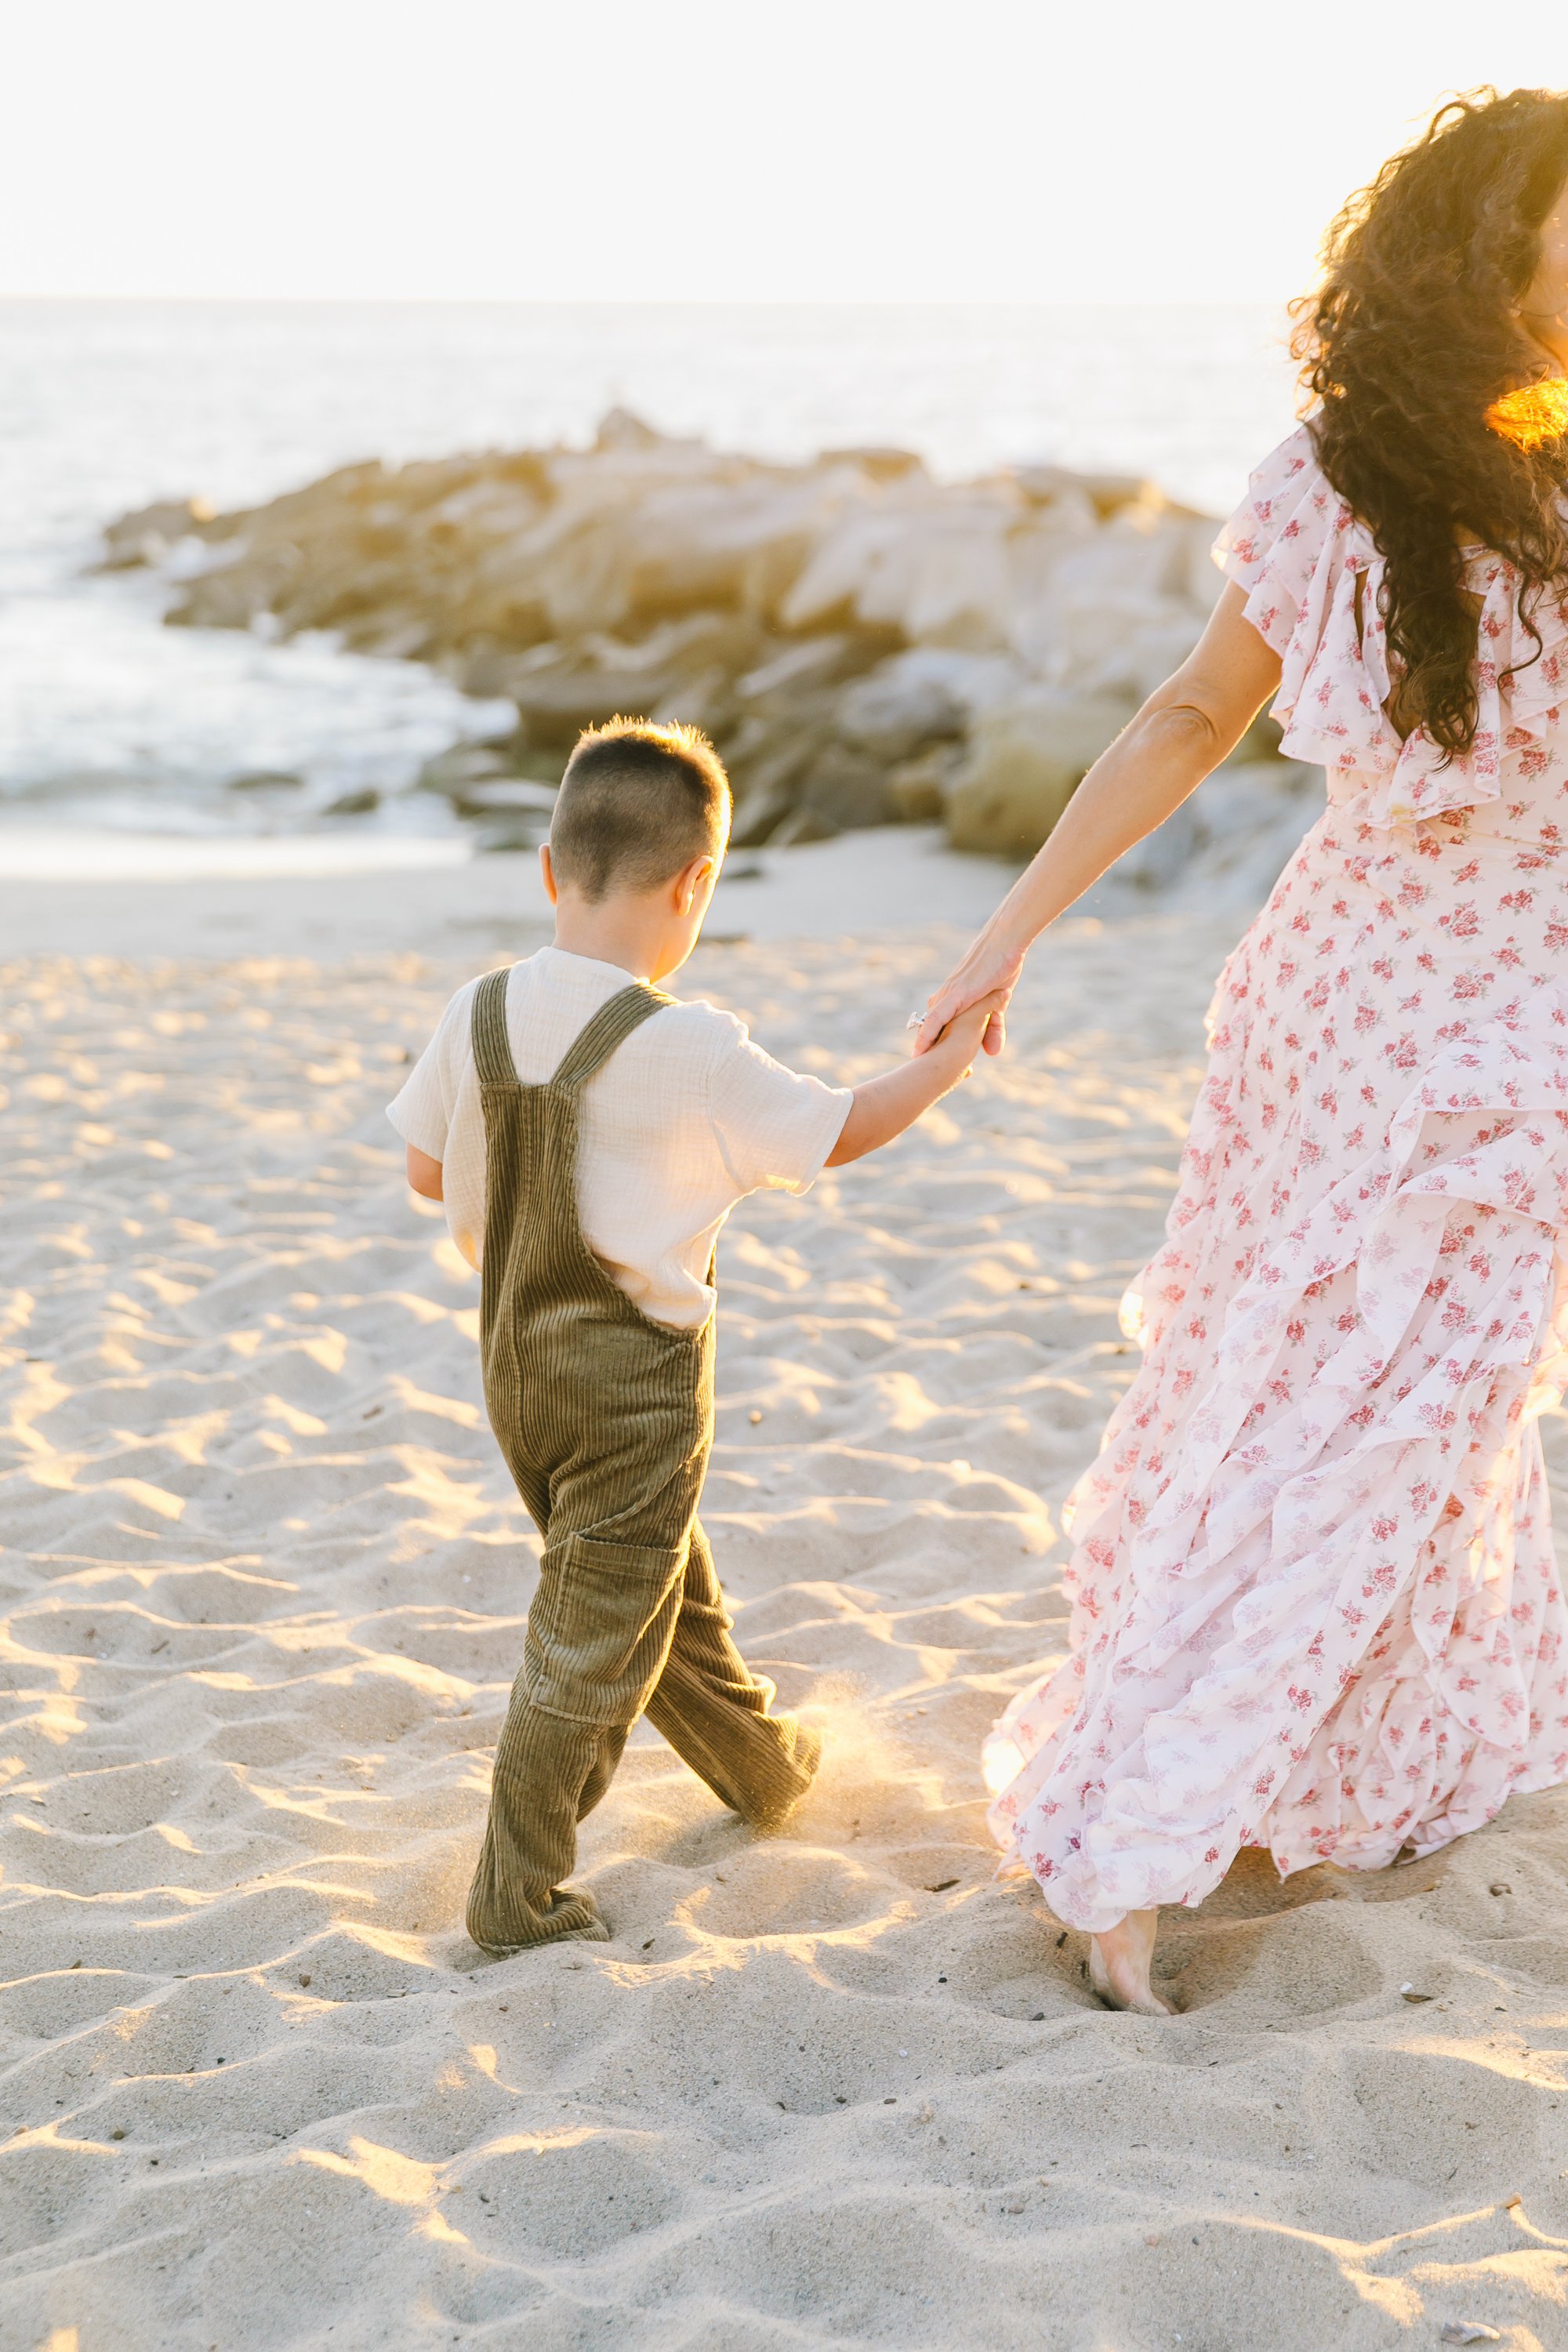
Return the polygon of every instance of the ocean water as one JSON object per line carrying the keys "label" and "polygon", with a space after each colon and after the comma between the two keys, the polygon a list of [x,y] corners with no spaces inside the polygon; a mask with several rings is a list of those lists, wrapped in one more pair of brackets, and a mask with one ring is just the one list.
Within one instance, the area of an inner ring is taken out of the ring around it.
{"label": "ocean water", "polygon": [[[460,735],[489,732],[506,714],[468,700],[417,666],[347,655],[324,636],[279,645],[249,634],[164,629],[165,590],[141,575],[92,576],[101,525],[119,512],[160,497],[201,493],[221,505],[258,500],[351,459],[587,439],[606,407],[623,402],[658,426],[778,457],[865,441],[913,447],[946,477],[1023,458],[1149,473],[1185,501],[1221,514],[1237,499],[1249,466],[1289,427],[1293,394],[1281,317],[1262,309],[794,308],[0,302],[0,870],[81,870],[89,832],[99,870],[120,838],[137,836],[130,871],[157,870],[162,839],[169,870],[200,870],[204,841],[226,866],[270,837],[318,842],[327,866],[405,860],[426,835],[433,856],[458,854],[453,820],[429,795],[395,798],[426,756]],[[301,774],[300,794],[231,793],[229,779],[260,768]],[[369,786],[392,795],[373,818],[331,819],[322,813],[333,797]]]}

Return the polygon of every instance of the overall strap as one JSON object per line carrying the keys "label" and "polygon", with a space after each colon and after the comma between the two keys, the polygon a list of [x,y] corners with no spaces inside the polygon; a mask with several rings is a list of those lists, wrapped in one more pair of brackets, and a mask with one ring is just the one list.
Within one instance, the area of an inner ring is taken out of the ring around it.
{"label": "overall strap", "polygon": [[507,1031],[506,1003],[510,969],[502,968],[488,973],[479,982],[472,1001],[471,1036],[475,1062],[481,1085],[519,1084]]}
{"label": "overall strap", "polygon": [[676,1000],[643,982],[634,982],[609,999],[589,1020],[566,1052],[550,1081],[551,1085],[575,1092],[602,1067],[626,1039],[647,1019]]}

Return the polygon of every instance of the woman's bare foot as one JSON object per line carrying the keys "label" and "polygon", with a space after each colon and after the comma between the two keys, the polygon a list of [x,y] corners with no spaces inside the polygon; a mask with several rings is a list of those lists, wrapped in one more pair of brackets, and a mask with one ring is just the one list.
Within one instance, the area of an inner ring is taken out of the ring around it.
{"label": "woman's bare foot", "polygon": [[1152,1990],[1150,1973],[1159,1916],[1156,1909],[1130,1912],[1121,1922],[1090,1940],[1089,1976],[1093,1990],[1109,2007],[1141,2014],[1168,2016],[1176,2012]]}

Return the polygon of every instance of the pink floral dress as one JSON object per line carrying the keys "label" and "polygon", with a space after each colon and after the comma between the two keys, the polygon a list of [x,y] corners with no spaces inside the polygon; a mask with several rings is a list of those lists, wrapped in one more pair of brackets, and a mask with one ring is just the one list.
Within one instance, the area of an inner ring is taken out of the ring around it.
{"label": "pink floral dress", "polygon": [[1515,614],[1516,578],[1499,558],[1473,549],[1480,720],[1472,752],[1448,761],[1419,731],[1403,742],[1384,714],[1390,688],[1377,602],[1383,565],[1370,535],[1328,483],[1302,427],[1263,465],[1215,551],[1284,668],[1276,710],[1289,753],[1327,766],[1330,802],[1220,977],[1211,1013],[1211,1055],[1163,1246],[1123,1305],[1144,1360],[1071,1504],[1070,1654],[1058,1671],[1015,1698],[986,1745],[993,1827],[1063,1920],[1092,1933],[1137,1907],[1202,1901],[1245,1843],[1267,1847],[1282,1874],[1322,1860],[1372,1869],[1484,1824],[1510,1793],[1568,1780],[1568,1625],[1553,1558],[1537,1417],[1568,1381],[1568,1287],[1559,1238],[1568,1216],[1568,611],[1542,604],[1540,653]]}

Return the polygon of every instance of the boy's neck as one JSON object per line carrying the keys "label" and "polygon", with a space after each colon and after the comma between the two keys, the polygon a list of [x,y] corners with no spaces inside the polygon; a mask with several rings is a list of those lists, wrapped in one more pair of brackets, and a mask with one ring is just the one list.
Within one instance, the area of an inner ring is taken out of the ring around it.
{"label": "boy's neck", "polygon": [[645,982],[673,967],[668,961],[669,918],[663,907],[651,905],[646,899],[627,895],[593,904],[563,895],[556,906],[554,945],[564,952],[613,965]]}

